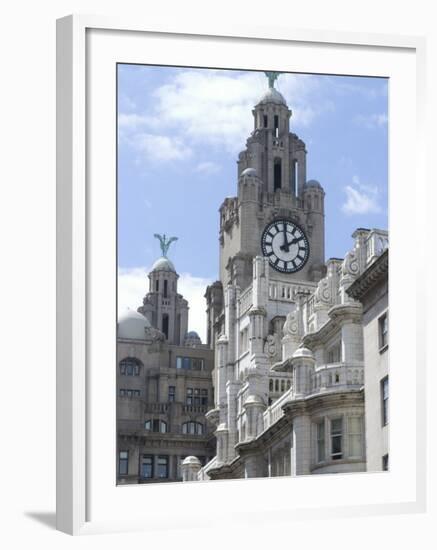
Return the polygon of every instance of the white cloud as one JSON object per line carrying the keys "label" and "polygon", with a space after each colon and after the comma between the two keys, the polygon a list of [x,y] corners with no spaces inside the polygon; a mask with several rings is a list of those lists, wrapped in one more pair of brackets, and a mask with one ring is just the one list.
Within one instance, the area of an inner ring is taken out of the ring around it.
{"label": "white cloud", "polygon": [[207,175],[215,174],[219,172],[221,168],[217,163],[206,161],[207,162],[202,162],[197,165],[195,169],[195,173],[196,172]]}
{"label": "white cloud", "polygon": [[147,118],[143,116],[139,115],[135,113],[120,113],[118,116],[118,125],[119,129],[127,128],[130,129],[134,129],[147,123]]}
{"label": "white cloud", "polygon": [[[140,128],[147,131],[147,135],[172,136],[173,141],[177,137],[191,149],[197,145],[208,145],[223,148],[231,154],[236,154],[244,148],[245,141],[253,129],[252,109],[267,87],[267,79],[261,72],[247,72],[243,73],[221,70],[195,70],[189,69],[177,73],[170,81],[153,91],[153,101],[148,101],[149,105],[146,113],[138,109],[136,113],[123,113],[120,117],[120,130],[130,131],[130,143],[135,143],[138,139],[136,133]],[[282,74],[276,85],[284,96],[293,112],[291,125],[308,126],[321,112],[334,109],[332,103],[325,101],[314,101],[312,94],[320,88],[317,78],[309,75],[297,75]]]}
{"label": "white cloud", "polygon": [[357,115],[354,119],[355,123],[360,126],[370,129],[386,127],[388,123],[388,117],[387,113],[375,113],[368,115]]}
{"label": "white cloud", "polygon": [[378,187],[362,184],[358,176],[353,176],[352,181],[352,185],[347,185],[343,188],[346,195],[346,199],[342,206],[342,211],[348,215],[374,213],[378,213],[382,210],[378,203],[379,196]]}
{"label": "white cloud", "polygon": [[147,133],[138,133],[133,136],[126,138],[140,154],[142,158],[146,157],[147,159],[155,161],[166,161],[183,160],[192,157],[192,151],[180,138],[163,135],[159,135]]}
{"label": "white cloud", "polygon": [[[178,292],[184,296],[189,302],[189,330],[195,330],[201,338],[203,343],[206,343],[206,302],[204,296],[206,287],[213,282],[208,279],[194,276],[188,273],[181,273],[178,282]],[[118,310],[121,312],[128,308],[135,310],[142,304],[142,300],[149,289],[149,280],[147,275],[151,268],[144,267],[135,267],[131,268],[120,268],[118,271]]]}

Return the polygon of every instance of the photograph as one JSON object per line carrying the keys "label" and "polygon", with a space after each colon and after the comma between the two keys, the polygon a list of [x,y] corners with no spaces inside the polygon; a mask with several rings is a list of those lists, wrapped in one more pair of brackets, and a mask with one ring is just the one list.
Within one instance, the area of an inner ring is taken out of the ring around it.
{"label": "photograph", "polygon": [[116,83],[117,159],[117,293],[116,426],[116,485],[125,485],[389,471],[388,134],[388,78],[253,70],[118,63]]}

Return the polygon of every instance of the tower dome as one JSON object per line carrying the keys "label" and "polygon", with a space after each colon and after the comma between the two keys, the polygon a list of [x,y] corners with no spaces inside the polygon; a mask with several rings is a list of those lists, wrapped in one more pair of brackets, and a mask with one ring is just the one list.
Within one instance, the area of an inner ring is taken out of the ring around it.
{"label": "tower dome", "polygon": [[187,346],[191,347],[195,347],[202,344],[202,342],[197,332],[195,331],[189,331],[186,335],[184,342],[184,345]]}
{"label": "tower dome", "polygon": [[134,310],[128,309],[118,316],[118,338],[135,339],[145,339],[145,330],[152,327],[149,321],[145,316]]}
{"label": "tower dome", "polygon": [[308,188],[313,188],[322,189],[322,187],[320,183],[316,180],[315,179],[311,179],[305,183],[305,187]]}
{"label": "tower dome", "polygon": [[282,105],[287,106],[286,101],[285,99],[279,91],[272,87],[271,87],[262,95],[257,104],[257,105],[271,103],[279,105]]}
{"label": "tower dome", "polygon": [[172,272],[176,273],[176,270],[173,264],[168,258],[164,256],[155,261],[155,262],[152,267],[151,272],[163,271]]}
{"label": "tower dome", "polygon": [[254,168],[248,167],[250,168],[247,168],[241,172],[241,176],[240,177],[248,176],[253,177],[257,177],[258,175],[256,169]]}

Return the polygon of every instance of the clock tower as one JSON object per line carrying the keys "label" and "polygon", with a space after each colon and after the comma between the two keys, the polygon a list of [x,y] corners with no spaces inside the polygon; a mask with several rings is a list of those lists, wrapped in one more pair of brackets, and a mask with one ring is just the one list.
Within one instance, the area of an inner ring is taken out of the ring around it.
{"label": "clock tower", "polygon": [[257,256],[263,256],[269,259],[269,279],[291,282],[303,281],[317,282],[324,274],[324,190],[316,180],[306,180],[306,145],[298,136],[290,131],[291,112],[282,94],[273,86],[280,73],[266,73],[269,80],[269,87],[253,109],[254,128],[246,143],[246,149],[239,154],[238,165],[238,189],[236,197],[226,198],[220,208],[220,280],[223,286],[234,284],[243,290],[252,283],[253,259]]}

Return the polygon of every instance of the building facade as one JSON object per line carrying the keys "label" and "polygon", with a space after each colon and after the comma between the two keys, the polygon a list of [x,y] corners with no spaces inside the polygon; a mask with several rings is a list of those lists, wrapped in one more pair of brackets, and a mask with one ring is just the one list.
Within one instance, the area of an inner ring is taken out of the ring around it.
{"label": "building facade", "polygon": [[348,288],[348,294],[353,298],[360,301],[363,306],[363,320],[364,358],[366,367],[365,386],[365,402],[367,471],[389,470],[389,372],[388,368],[389,328],[388,295],[388,249]]}
{"label": "building facade", "polygon": [[202,343],[196,332],[187,332],[188,322],[188,303],[178,292],[178,275],[171,261],[165,256],[156,261],[149,275],[149,290],[137,312],[129,309],[119,317],[117,332],[117,483],[144,483],[182,480],[181,462],[188,456],[195,454],[203,465],[215,455],[215,439],[211,426],[206,422],[205,413],[215,404],[211,374],[213,370],[213,351]]}
{"label": "building facade", "polygon": [[215,407],[207,413],[208,420],[214,427],[217,443],[216,456],[204,466],[191,455],[182,466],[185,480],[225,479],[361,471],[366,470],[365,406],[365,379],[367,375],[364,348],[362,304],[347,292],[348,288],[377,261],[388,245],[388,233],[381,230],[357,229],[353,235],[353,247],[343,260],[334,258],[324,262],[324,190],[319,182],[306,179],[306,148],[304,143],[290,131],[291,112],[270,78],[270,87],[253,109],[254,129],[238,162],[237,197],[226,198],[220,209],[220,280],[207,289],[208,344],[215,352],[213,379],[215,390]]}

